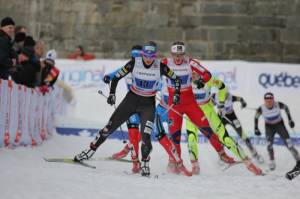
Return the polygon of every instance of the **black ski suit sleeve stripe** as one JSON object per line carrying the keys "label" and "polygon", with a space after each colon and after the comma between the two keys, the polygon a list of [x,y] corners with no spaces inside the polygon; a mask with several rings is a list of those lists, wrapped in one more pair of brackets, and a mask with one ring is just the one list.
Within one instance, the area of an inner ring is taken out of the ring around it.
{"label": "black ski suit sleeve stripe", "polygon": [[134,58],[132,59],[128,62],[127,62],[125,66],[122,67],[115,75],[112,79],[111,81],[110,90],[110,94],[115,94],[116,88],[119,80],[126,76],[128,73],[132,72],[133,68],[134,68],[135,60]]}
{"label": "black ski suit sleeve stripe", "polygon": [[288,106],[281,102],[279,102],[279,105],[280,109],[284,109],[286,113],[289,120],[292,120],[290,112]]}
{"label": "black ski suit sleeve stripe", "polygon": [[262,113],[262,110],[260,106],[256,111],[255,115],[255,119],[254,124],[256,130],[258,127],[258,120]]}
{"label": "black ski suit sleeve stripe", "polygon": [[160,65],[160,73],[173,80],[174,80],[175,86],[175,93],[179,94],[180,93],[180,89],[181,85],[180,78],[165,64],[161,62]]}

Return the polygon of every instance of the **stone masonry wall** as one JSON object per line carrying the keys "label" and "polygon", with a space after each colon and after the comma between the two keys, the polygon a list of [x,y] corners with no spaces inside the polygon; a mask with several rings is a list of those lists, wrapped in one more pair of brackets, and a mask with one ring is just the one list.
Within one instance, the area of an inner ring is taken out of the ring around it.
{"label": "stone masonry wall", "polygon": [[59,53],[59,57],[64,57],[73,50],[75,46],[80,44],[84,46],[86,51],[95,53],[98,58],[124,58],[129,56],[129,50],[133,44],[142,43],[148,40],[157,41],[162,55],[167,55],[172,41],[179,40],[185,41],[190,54],[201,59],[238,59],[255,61],[300,62],[300,0],[8,0],[0,0],[0,17],[11,16],[15,19],[16,23],[27,26],[33,36],[44,41],[47,49],[55,48]]}

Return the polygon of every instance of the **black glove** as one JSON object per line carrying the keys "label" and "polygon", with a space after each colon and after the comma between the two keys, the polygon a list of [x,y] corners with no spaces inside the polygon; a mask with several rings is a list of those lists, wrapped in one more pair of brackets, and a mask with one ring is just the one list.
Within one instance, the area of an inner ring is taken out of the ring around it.
{"label": "black glove", "polygon": [[103,78],[103,82],[107,84],[111,83],[110,82],[110,77],[107,75],[106,74]]}
{"label": "black glove", "polygon": [[247,105],[248,104],[244,101],[241,101],[241,108],[245,108]]}
{"label": "black glove", "polygon": [[255,135],[257,136],[261,136],[261,133],[259,129],[257,128],[255,128]]}
{"label": "black glove", "polygon": [[172,100],[173,104],[175,104],[176,105],[180,103],[180,94],[179,93],[175,93]]}
{"label": "black glove", "polygon": [[296,127],[295,126],[295,124],[293,120],[289,120],[289,126],[292,128]]}
{"label": "black glove", "polygon": [[108,98],[107,99],[107,103],[111,105],[114,105],[116,100],[116,98],[115,94],[110,94]]}
{"label": "black glove", "polygon": [[223,117],[222,111],[224,107],[224,103],[220,103],[217,105],[218,113],[219,117]]}
{"label": "black glove", "polygon": [[204,87],[205,85],[205,83],[201,80],[203,79],[199,79],[195,81],[195,83],[198,89],[200,89]]}

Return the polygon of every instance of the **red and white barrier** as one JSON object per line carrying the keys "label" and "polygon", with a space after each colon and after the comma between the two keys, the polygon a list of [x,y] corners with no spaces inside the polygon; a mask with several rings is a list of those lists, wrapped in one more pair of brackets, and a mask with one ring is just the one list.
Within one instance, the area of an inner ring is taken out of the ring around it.
{"label": "red and white barrier", "polygon": [[62,88],[57,87],[44,95],[40,92],[38,88],[29,88],[25,86],[14,83],[12,80],[0,80],[0,147],[13,147],[21,145],[27,146],[28,145],[39,145],[53,133],[54,129],[54,121],[56,113],[60,113],[62,100]]}

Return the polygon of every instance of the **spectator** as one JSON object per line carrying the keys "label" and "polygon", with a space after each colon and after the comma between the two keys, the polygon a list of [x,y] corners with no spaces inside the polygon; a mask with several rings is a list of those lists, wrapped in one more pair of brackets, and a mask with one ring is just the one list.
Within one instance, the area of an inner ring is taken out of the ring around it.
{"label": "spectator", "polygon": [[18,56],[18,61],[17,70],[13,75],[13,79],[14,79],[16,83],[22,84],[28,87],[33,88],[36,86],[37,78],[37,74],[39,73],[40,69],[40,63],[36,61],[35,56],[34,49],[28,46],[23,48],[21,52]]}
{"label": "spectator", "polygon": [[26,34],[27,32],[27,28],[26,27],[22,25],[19,25],[15,27],[15,34],[20,33],[18,32],[22,32]]}
{"label": "spectator", "polygon": [[15,54],[13,52],[12,45],[11,41],[14,34],[14,30],[15,24],[12,18],[8,17],[2,19],[1,23],[0,36],[0,79],[8,79],[8,78],[10,74],[10,70],[12,70],[14,65],[16,64],[15,58]]}
{"label": "spectator", "polygon": [[20,53],[24,46],[24,42],[26,37],[26,34],[23,32],[19,32],[15,34],[15,38],[13,43],[13,47],[14,51],[18,54],[20,54]]}
{"label": "spectator", "polygon": [[57,58],[57,54],[55,50],[51,50],[47,52],[46,59],[41,62],[41,80],[40,91],[44,94],[48,92],[49,92],[49,88],[53,86],[57,79],[59,74],[59,70],[55,67],[55,59]]}
{"label": "spectator", "polygon": [[83,47],[80,45],[76,47],[75,52],[70,54],[69,56],[68,54],[68,59],[84,60],[85,61],[95,59],[95,56],[93,54],[87,53],[85,52]]}
{"label": "spectator", "polygon": [[37,41],[35,45],[34,46],[35,55],[38,60],[39,60],[43,57],[44,53],[44,45],[42,41]]}
{"label": "spectator", "polygon": [[24,42],[24,47],[32,47],[33,48],[35,46],[36,42],[33,38],[32,36],[26,36]]}

